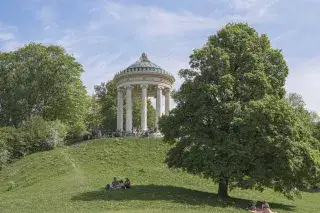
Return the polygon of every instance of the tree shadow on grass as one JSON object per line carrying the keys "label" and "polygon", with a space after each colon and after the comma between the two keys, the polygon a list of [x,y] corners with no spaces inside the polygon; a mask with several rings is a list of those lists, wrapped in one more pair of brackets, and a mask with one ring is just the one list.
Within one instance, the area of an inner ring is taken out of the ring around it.
{"label": "tree shadow on grass", "polygon": [[320,193],[320,187],[318,186],[310,189],[303,190],[304,192],[311,193]]}
{"label": "tree shadow on grass", "polygon": [[[82,193],[71,198],[74,201],[92,201],[96,200],[117,201],[139,200],[146,201],[159,200],[163,200],[180,203],[191,205],[207,205],[217,207],[233,207],[238,208],[247,209],[249,204],[250,204],[250,200],[238,198],[231,198],[227,200],[221,200],[217,194],[190,189],[179,187],[174,186],[156,185],[138,185],[130,189],[118,189],[108,193],[105,189],[101,189],[96,191],[91,191]],[[272,209],[280,209],[288,211],[294,210],[294,206],[277,203],[269,203]],[[258,203],[256,204],[259,206],[262,204]]]}

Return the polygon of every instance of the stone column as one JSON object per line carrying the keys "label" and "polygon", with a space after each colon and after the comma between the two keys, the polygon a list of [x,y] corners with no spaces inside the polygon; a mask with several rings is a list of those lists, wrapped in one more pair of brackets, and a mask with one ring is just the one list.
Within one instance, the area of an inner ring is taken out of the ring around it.
{"label": "stone column", "polygon": [[158,126],[159,128],[158,124],[160,116],[161,118],[162,106],[162,89],[164,89],[160,86],[158,86],[157,89],[156,104],[156,122],[155,126],[156,126],[158,132]]}
{"label": "stone column", "polygon": [[142,90],[142,100],[141,117],[141,129],[142,131],[146,131],[147,129],[147,97],[148,99],[147,94],[147,90],[148,86],[147,84],[144,84],[140,85],[140,86]]}
{"label": "stone column", "polygon": [[123,90],[120,88],[118,88],[117,91],[117,130],[123,131]]}
{"label": "stone column", "polygon": [[127,86],[126,87],[126,131],[128,132],[132,132],[132,87],[133,86],[129,85]]}
{"label": "stone column", "polygon": [[170,89],[168,88],[166,88],[165,93],[165,115],[169,115],[170,107]]}

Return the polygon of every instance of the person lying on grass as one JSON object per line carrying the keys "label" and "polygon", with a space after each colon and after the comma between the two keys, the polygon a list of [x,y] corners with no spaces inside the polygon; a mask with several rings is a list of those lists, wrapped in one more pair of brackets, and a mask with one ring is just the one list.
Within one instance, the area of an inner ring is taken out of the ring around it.
{"label": "person lying on grass", "polygon": [[112,190],[111,186],[109,185],[111,184],[107,184],[105,188],[107,191],[111,192]]}

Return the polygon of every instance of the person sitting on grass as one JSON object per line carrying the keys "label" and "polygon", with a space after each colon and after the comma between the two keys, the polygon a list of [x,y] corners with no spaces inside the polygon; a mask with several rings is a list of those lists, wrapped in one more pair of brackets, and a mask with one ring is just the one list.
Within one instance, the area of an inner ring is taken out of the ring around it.
{"label": "person sitting on grass", "polygon": [[129,178],[126,178],[124,184],[125,188],[131,188],[131,184]]}
{"label": "person sitting on grass", "polygon": [[114,188],[118,188],[119,186],[119,182],[118,182],[116,177],[114,177],[114,179],[112,183],[112,187]]}
{"label": "person sitting on grass", "polygon": [[119,183],[119,188],[125,189],[125,186],[123,180],[120,180]]}
{"label": "person sitting on grass", "polygon": [[263,201],[262,208],[262,212],[265,213],[278,213],[276,212],[271,211],[269,204],[265,201]]}
{"label": "person sitting on grass", "polygon": [[265,201],[264,200],[262,204],[262,208],[261,210],[256,208],[255,205],[252,205],[250,208],[249,206],[249,211],[253,213],[278,213],[276,212],[271,211],[269,204]]}

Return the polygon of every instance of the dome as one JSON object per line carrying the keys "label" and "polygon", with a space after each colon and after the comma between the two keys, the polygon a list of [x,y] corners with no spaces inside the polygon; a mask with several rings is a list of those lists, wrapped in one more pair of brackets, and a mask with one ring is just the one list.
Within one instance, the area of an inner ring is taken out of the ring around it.
{"label": "dome", "polygon": [[161,67],[150,61],[145,53],[144,54],[143,52],[138,61],[128,67],[124,70],[117,73],[115,77],[116,77],[123,74],[136,73],[151,72],[159,74],[161,74],[169,76],[173,78],[173,75],[161,68]]}
{"label": "dome", "polygon": [[146,54],[144,53],[142,53],[142,55],[140,57],[138,61],[137,61],[133,64],[128,67],[127,70],[129,69],[142,67],[145,68],[153,68],[162,69],[161,67],[153,63],[148,59]]}

